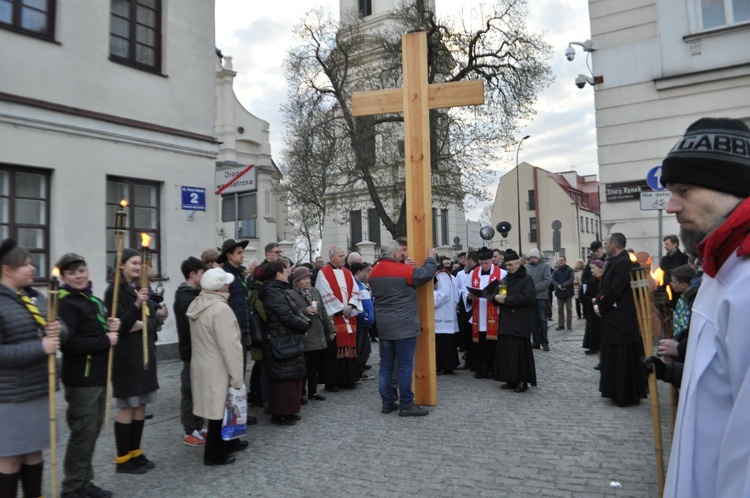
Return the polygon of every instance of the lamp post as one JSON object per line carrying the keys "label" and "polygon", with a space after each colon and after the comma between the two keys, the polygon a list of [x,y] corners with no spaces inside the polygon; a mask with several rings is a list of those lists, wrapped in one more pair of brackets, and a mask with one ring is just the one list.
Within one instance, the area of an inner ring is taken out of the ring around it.
{"label": "lamp post", "polygon": [[523,256],[522,246],[521,223],[521,214],[520,191],[520,183],[519,179],[520,175],[519,162],[519,155],[520,149],[522,142],[530,137],[530,135],[525,135],[519,142],[517,147],[516,160],[516,175],[517,199],[518,221],[517,227],[518,235],[518,251],[519,256]]}

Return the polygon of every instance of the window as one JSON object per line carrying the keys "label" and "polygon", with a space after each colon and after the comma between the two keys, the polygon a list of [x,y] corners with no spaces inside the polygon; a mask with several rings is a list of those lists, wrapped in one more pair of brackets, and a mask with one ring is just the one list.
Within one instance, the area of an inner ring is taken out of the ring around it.
{"label": "window", "polygon": [[359,0],[359,9],[360,17],[366,17],[372,15],[372,0]]}
{"label": "window", "polygon": [[236,222],[238,230],[235,231],[235,238],[256,238],[257,202],[257,192],[241,192],[222,195],[222,222]]}
{"label": "window", "polygon": [[369,208],[367,213],[368,219],[368,226],[369,240],[379,246],[381,243],[381,228],[380,219],[377,213],[377,210],[373,208]]}
{"label": "window", "polygon": [[750,21],[750,1],[746,0],[699,0],[701,23],[702,29],[709,29],[732,25]]}
{"label": "window", "polygon": [[534,243],[538,242],[537,241],[537,221],[535,217],[531,217],[529,221],[530,232],[529,233],[529,242]]}
{"label": "window", "polygon": [[0,27],[10,29],[17,32],[51,40],[54,39],[55,15],[56,0],[0,0]]}
{"label": "window", "polygon": [[441,209],[441,229],[442,245],[448,245],[448,209]]}
{"label": "window", "polygon": [[350,245],[352,250],[356,250],[356,244],[363,241],[362,234],[362,215],[361,210],[354,210],[350,212]]}
{"label": "window", "polygon": [[149,246],[152,266],[157,275],[161,274],[160,247],[160,183],[114,177],[108,177],[107,181],[106,204],[106,232],[108,276],[111,272],[109,265],[113,265],[116,255],[116,248],[113,235],[115,215],[115,211],[122,200],[128,202],[124,244],[125,248],[140,249],[142,244],[141,233],[147,233],[152,238]]}
{"label": "window", "polygon": [[20,246],[28,250],[32,261],[37,270],[34,280],[41,281],[49,276],[49,174],[40,170],[27,169],[8,165],[0,165],[0,240],[10,237],[14,238]]}
{"label": "window", "polygon": [[438,216],[438,212],[437,208],[432,208],[432,244],[435,248],[438,244]]}
{"label": "window", "polygon": [[111,0],[110,51],[111,60],[123,62],[142,68],[157,71],[161,71],[161,0]]}
{"label": "window", "polygon": [[[586,230],[585,228],[586,233],[589,233],[589,218],[586,218],[585,220],[585,224]],[[593,222],[592,225],[593,227]]]}
{"label": "window", "polygon": [[527,205],[528,210],[535,210],[536,208],[535,195],[535,189],[534,191],[533,189],[528,191],[528,207]]}

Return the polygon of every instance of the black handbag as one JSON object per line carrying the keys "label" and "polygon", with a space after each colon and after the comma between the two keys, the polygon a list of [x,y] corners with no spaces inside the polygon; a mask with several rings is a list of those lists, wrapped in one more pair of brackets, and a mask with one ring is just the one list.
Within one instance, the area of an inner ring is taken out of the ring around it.
{"label": "black handbag", "polygon": [[249,333],[252,345],[260,345],[264,335],[265,335],[265,329],[266,325],[263,319],[258,312],[253,306],[250,306],[248,311],[249,325]]}
{"label": "black handbag", "polygon": [[272,358],[277,361],[281,361],[293,359],[302,356],[304,353],[304,348],[301,336],[302,335],[292,332],[280,335],[269,335],[269,340],[271,347]]}

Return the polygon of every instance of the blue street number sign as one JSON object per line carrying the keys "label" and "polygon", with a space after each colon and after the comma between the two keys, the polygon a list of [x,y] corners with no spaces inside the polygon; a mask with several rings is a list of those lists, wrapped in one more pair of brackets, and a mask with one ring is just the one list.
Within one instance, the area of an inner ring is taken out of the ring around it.
{"label": "blue street number sign", "polygon": [[652,190],[657,191],[662,191],[667,189],[661,185],[660,180],[662,168],[661,165],[659,165],[652,168],[648,173],[646,179],[647,183]]}
{"label": "blue street number sign", "polygon": [[182,209],[185,210],[194,211],[198,210],[202,211],[206,211],[205,192],[205,188],[183,186],[181,187],[182,195]]}

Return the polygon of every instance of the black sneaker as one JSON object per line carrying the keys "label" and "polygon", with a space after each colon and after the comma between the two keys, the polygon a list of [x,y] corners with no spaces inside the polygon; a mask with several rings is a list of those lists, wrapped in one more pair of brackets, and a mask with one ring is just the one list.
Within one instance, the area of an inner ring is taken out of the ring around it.
{"label": "black sneaker", "polygon": [[550,351],[549,345],[546,344],[542,346],[543,351],[548,352]]}
{"label": "black sneaker", "polygon": [[429,414],[428,410],[418,406],[418,405],[412,403],[408,407],[399,409],[399,416],[404,417],[412,417],[425,416]]}
{"label": "black sneaker", "polygon": [[69,492],[66,492],[62,494],[62,498],[87,498],[87,496],[86,492],[84,488],[80,488]]}
{"label": "black sneaker", "polygon": [[140,465],[149,470],[153,469],[157,466],[156,465],[155,463],[146,458],[144,454],[142,454],[137,457],[131,458],[131,461],[133,461],[139,465]]}
{"label": "black sneaker", "polygon": [[92,483],[88,483],[90,484],[83,490],[85,492],[85,496],[92,498],[109,498],[113,496],[112,492],[101,488]]}
{"label": "black sneaker", "polygon": [[134,461],[134,459],[131,459],[125,462],[116,464],[116,473],[133,474],[144,474],[147,472],[147,468]]}
{"label": "black sneaker", "polygon": [[382,412],[384,414],[389,414],[397,410],[398,410],[398,405],[394,403],[389,403],[391,404],[387,404],[383,405]]}

